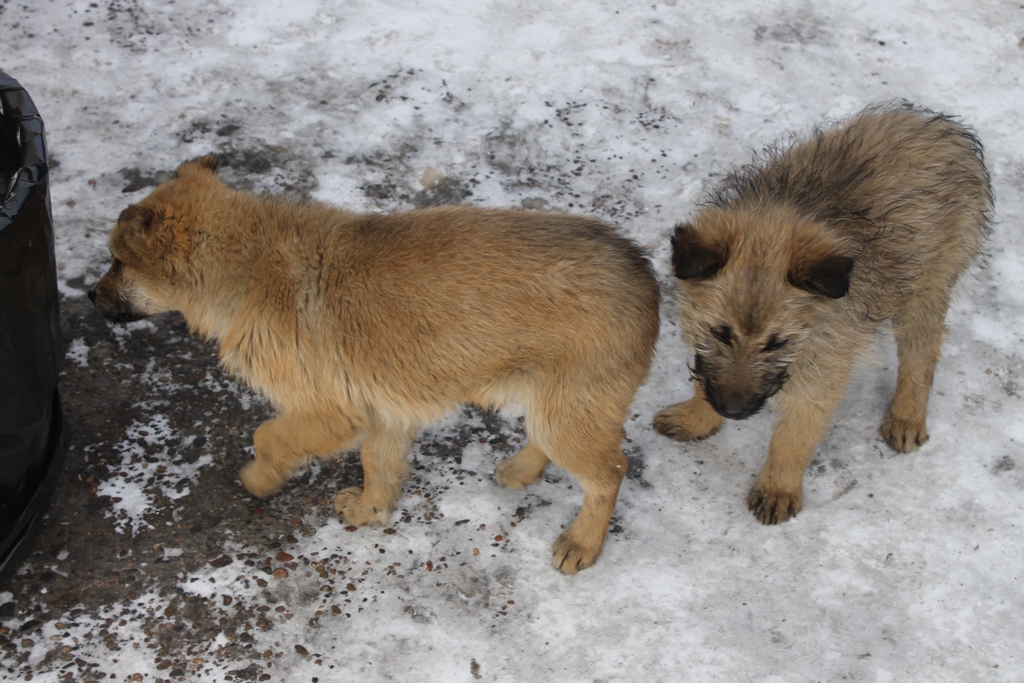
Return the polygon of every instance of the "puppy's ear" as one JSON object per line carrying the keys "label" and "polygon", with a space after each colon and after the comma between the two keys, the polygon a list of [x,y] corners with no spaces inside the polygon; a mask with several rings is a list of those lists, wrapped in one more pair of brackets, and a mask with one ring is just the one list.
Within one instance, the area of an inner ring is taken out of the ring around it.
{"label": "puppy's ear", "polygon": [[216,172],[218,167],[219,162],[218,155],[211,153],[193,160],[197,165],[212,172]]}
{"label": "puppy's ear", "polygon": [[728,252],[719,245],[708,243],[701,239],[690,223],[682,223],[677,225],[671,240],[672,248],[672,264],[675,277],[682,280],[702,280],[711,278],[724,266],[728,259]]}
{"label": "puppy's ear", "polygon": [[148,206],[132,205],[122,211],[118,219],[118,224],[124,227],[125,236],[136,235],[140,237],[140,242],[129,238],[126,242],[132,244],[145,244],[150,251],[161,255],[166,254],[173,244],[174,237],[170,230],[162,230],[165,218],[164,214]]}
{"label": "puppy's ear", "polygon": [[813,293],[819,294],[832,299],[838,299],[844,297],[848,293],[850,282],[850,277],[854,264],[853,258],[836,254],[816,254],[800,260],[792,266],[788,274],[788,282],[795,287]]}
{"label": "puppy's ear", "polygon": [[210,172],[215,174],[218,166],[218,159],[217,155],[212,153],[204,156],[191,159],[183,163],[178,167],[177,172],[179,178],[185,173],[192,171]]}
{"label": "puppy's ear", "polygon": [[144,235],[149,235],[157,231],[162,223],[163,217],[150,207],[138,205],[131,205],[122,211],[118,218],[117,223],[123,224],[130,229],[138,232]]}

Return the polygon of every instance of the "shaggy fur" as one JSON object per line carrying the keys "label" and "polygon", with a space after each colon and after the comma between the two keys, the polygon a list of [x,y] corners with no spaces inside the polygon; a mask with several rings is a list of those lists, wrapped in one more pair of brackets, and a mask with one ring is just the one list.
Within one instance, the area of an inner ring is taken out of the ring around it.
{"label": "shaggy fur", "polygon": [[318,203],[301,204],[229,190],[216,175],[216,158],[209,156],[182,164],[175,178],[123,212],[109,239],[113,265],[90,294],[100,312],[112,320],[126,321],[168,310],[180,310],[194,331],[219,343],[222,363],[266,396],[280,411],[254,432],[256,458],[240,474],[246,488],[258,497],[275,493],[305,460],[360,447],[365,483],[339,491],[334,507],[348,525],[386,524],[395,508],[408,467],[407,453],[419,428],[465,401],[492,407],[510,403],[524,406],[529,443],[516,455],[499,464],[494,477],[503,487],[518,488],[538,480],[549,460],[575,474],[585,495],[578,518],[553,544],[554,565],[567,574],[592,565],[601,550],[627,463],[622,451],[623,423],[636,390],[646,377],[658,331],[659,290],[652,267],[637,246],[597,220],[558,214],[448,207],[385,216],[352,214]]}
{"label": "shaggy fur", "polygon": [[956,281],[978,255],[988,227],[993,198],[978,138],[953,118],[902,104],[871,107],[843,125],[814,131],[810,138],[786,148],[770,148],[752,164],[731,174],[691,222],[677,226],[672,239],[674,272],[680,283],[680,324],[694,354],[695,397],[660,411],[653,424],[659,432],[680,440],[701,439],[716,432],[724,418],[743,419],[756,413],[774,396],[779,414],[766,461],[746,501],[757,518],[768,525],[785,520],[801,511],[803,474],[847,385],[852,362],[870,342],[882,321],[890,321],[896,338],[899,362],[896,390],[880,430],[885,442],[897,452],[911,452],[927,439],[926,417],[928,397],[945,327],[944,320]]}

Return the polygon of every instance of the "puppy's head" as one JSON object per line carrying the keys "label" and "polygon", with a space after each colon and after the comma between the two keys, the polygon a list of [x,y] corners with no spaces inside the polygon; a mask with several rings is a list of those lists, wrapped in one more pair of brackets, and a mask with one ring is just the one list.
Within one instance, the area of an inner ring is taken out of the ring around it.
{"label": "puppy's head", "polygon": [[216,176],[216,156],[209,155],[186,162],[179,167],[175,178],[155,189],[147,198],[123,210],[108,240],[113,264],[88,294],[100,313],[113,322],[130,322],[158,313],[176,309],[176,292],[191,252],[195,226],[196,201],[201,201],[202,189],[219,180]]}
{"label": "puppy's head", "polygon": [[681,327],[695,353],[691,373],[701,385],[710,403],[721,416],[741,420],[756,413],[787,383],[789,366],[815,340],[816,330],[838,301],[847,295],[854,262],[851,245],[821,225],[784,211],[757,210],[749,211],[711,209],[701,212],[692,223],[678,224],[672,238],[672,266],[681,287],[680,307]]}

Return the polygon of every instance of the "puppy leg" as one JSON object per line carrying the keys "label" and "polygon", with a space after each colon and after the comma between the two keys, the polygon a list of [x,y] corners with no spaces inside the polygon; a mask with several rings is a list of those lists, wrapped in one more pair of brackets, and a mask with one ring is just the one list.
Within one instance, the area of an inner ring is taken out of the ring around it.
{"label": "puppy leg", "polygon": [[653,426],[657,432],[679,441],[699,440],[715,434],[724,420],[710,405],[699,382],[694,382],[695,395],[687,401],[669,406],[655,415]]}
{"label": "puppy leg", "polygon": [[948,305],[948,295],[937,300],[914,300],[906,309],[894,326],[899,364],[896,389],[880,431],[887,444],[897,452],[910,452],[928,440],[926,422],[928,399],[933,380],[935,367],[940,356],[942,338],[945,331],[944,319]]}
{"label": "puppy leg", "polygon": [[619,429],[614,435],[604,435],[582,446],[595,449],[587,453],[566,448],[564,443],[555,462],[569,471],[576,477],[584,494],[584,501],[579,513],[568,529],[558,536],[552,546],[553,565],[565,574],[573,574],[594,564],[601,550],[616,503],[619,490],[627,468],[627,460],[620,448],[622,433]]}
{"label": "puppy leg", "polygon": [[828,427],[833,413],[842,396],[849,377],[849,363],[822,373],[830,381],[811,386],[792,378],[789,385],[778,396],[780,414],[775,426],[770,443],[768,456],[747,498],[748,507],[758,520],[765,524],[774,524],[785,521],[799,513],[802,507],[802,484],[804,473]]}
{"label": "puppy leg", "polygon": [[387,524],[401,494],[401,485],[407,475],[408,467],[407,455],[417,430],[412,428],[389,427],[376,423],[370,429],[361,447],[360,456],[364,472],[364,485],[345,488],[338,493],[334,500],[334,508],[346,523],[354,526]]}
{"label": "puppy leg", "polygon": [[529,441],[516,455],[506,459],[499,463],[494,472],[494,477],[498,484],[509,489],[517,489],[536,482],[542,474],[549,461],[548,456],[535,445],[533,441]]}
{"label": "puppy leg", "polygon": [[313,456],[325,456],[353,448],[357,445],[361,430],[350,420],[333,416],[328,417],[286,412],[261,424],[254,433],[255,459],[241,470],[240,477],[245,487],[254,495],[262,497],[274,493],[288,480],[303,461]]}
{"label": "puppy leg", "polygon": [[554,388],[527,413],[527,431],[531,441],[557,465],[567,470],[575,476],[584,494],[583,504],[575,520],[555,541],[552,548],[554,566],[565,574],[572,574],[593,564],[600,553],[616,503],[619,489],[627,468],[627,460],[620,448],[624,434],[621,424],[628,406],[621,409],[592,408],[594,401],[605,400],[613,406],[620,402],[607,397],[580,396],[568,386]]}

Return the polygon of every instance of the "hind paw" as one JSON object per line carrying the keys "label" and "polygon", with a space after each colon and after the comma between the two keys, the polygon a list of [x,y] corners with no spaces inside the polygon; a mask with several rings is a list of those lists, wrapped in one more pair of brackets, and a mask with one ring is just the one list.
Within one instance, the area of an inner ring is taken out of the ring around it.
{"label": "hind paw", "polygon": [[496,467],[493,475],[497,483],[503,487],[511,489],[518,489],[536,482],[541,476],[543,469],[539,471],[532,464],[524,462],[515,455],[500,462]]}
{"label": "hind paw", "polygon": [[750,492],[747,497],[748,508],[760,522],[766,525],[772,525],[786,521],[798,514],[802,508],[802,492],[773,491],[755,486]]}
{"label": "hind paw", "polygon": [[570,528],[561,534],[552,545],[553,561],[553,566],[564,574],[571,575],[594,564],[601,550],[602,543],[585,543],[577,539]]}
{"label": "hind paw", "polygon": [[371,500],[365,495],[362,487],[355,486],[346,488],[338,492],[334,499],[334,508],[345,523],[353,526],[376,525],[385,525],[390,521],[391,515],[395,507],[394,503],[385,503]]}
{"label": "hind paw", "polygon": [[536,482],[541,476],[549,461],[546,455],[536,447],[531,440],[517,454],[500,462],[496,467],[493,475],[497,483],[505,488],[516,489]]}
{"label": "hind paw", "polygon": [[288,479],[262,464],[258,460],[249,463],[241,469],[239,476],[246,489],[252,494],[258,497],[266,497],[278,491]]}
{"label": "hind paw", "polygon": [[723,420],[703,398],[695,398],[688,401],[672,405],[664,409],[655,415],[653,426],[659,433],[679,441],[687,441],[703,439],[716,433],[720,427]]}
{"label": "hind paw", "polygon": [[929,439],[925,420],[905,420],[889,415],[883,423],[880,431],[882,436],[888,445],[894,450],[901,453],[914,451]]}

